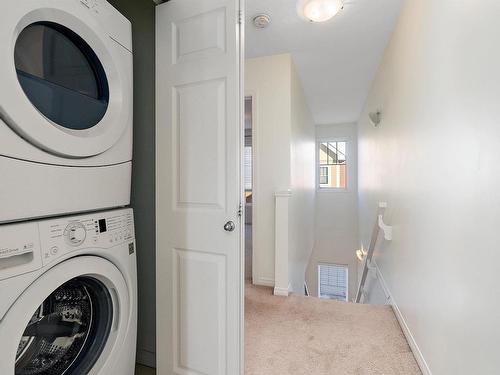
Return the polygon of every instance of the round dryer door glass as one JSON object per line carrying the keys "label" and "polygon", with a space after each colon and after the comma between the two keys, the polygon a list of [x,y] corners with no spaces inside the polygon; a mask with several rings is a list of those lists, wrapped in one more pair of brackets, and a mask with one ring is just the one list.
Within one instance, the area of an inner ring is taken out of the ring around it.
{"label": "round dryer door glass", "polygon": [[74,130],[83,130],[91,128],[100,122],[107,110],[109,99],[109,87],[104,69],[98,58],[90,46],[79,36],[68,28],[58,24],[45,22],[32,24],[27,27],[20,33],[15,46],[15,65],[19,82],[31,103],[47,118],[62,127]]}
{"label": "round dryer door glass", "polygon": [[113,313],[112,300],[106,287],[98,280],[88,277],[78,277],[67,282],[56,290],[37,308],[25,329],[17,350],[15,370],[15,375],[51,375],[74,374],[87,374],[91,369],[99,357],[107,341],[112,323]]}

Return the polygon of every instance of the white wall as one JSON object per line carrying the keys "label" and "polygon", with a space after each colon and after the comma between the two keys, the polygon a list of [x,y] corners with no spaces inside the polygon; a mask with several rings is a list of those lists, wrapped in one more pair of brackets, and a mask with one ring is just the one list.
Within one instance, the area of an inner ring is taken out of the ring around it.
{"label": "white wall", "polygon": [[314,245],[315,177],[315,126],[313,118],[308,106],[302,86],[294,65],[292,61],[291,70],[291,143],[290,147],[291,163],[291,183],[292,193],[289,203],[289,277],[292,290],[297,293],[303,293],[307,264]]}
{"label": "white wall", "polygon": [[253,108],[254,112],[253,124],[254,179],[253,190],[253,279],[255,284],[274,286],[274,209],[275,203],[274,192],[289,189],[291,184],[290,167],[290,149],[291,83],[290,79],[291,71],[291,60],[289,55],[277,55],[268,57],[249,59],[245,61],[245,94],[254,98]]}
{"label": "white wall", "polygon": [[[253,144],[254,148],[253,223],[253,280],[255,284],[274,286],[275,206],[275,192],[292,189],[292,196],[290,200],[290,217],[289,224],[291,245],[289,250],[290,268],[290,277],[295,291],[302,292],[306,263],[312,248],[313,235],[312,214],[314,207],[314,176],[314,151],[310,154],[314,141],[314,124],[289,53],[246,60],[245,71],[245,94],[254,98]],[[302,237],[297,238],[299,229]]]}
{"label": "white wall", "polygon": [[330,263],[348,265],[349,287],[349,300],[355,297],[357,285],[357,265],[355,252],[358,246],[357,179],[357,124],[342,124],[338,125],[320,125],[316,127],[316,140],[344,140],[348,141],[347,158],[347,191],[318,191],[316,195],[315,226],[315,245],[307,269],[307,282],[310,295],[318,296],[318,263]]}
{"label": "white wall", "polygon": [[[378,200],[388,201],[386,221],[394,226],[393,241],[381,243],[376,253],[376,260],[387,285],[432,373],[436,375],[500,374],[500,361],[498,339],[500,335],[499,265],[498,232],[500,220],[500,51],[498,39],[500,32],[500,3],[496,0],[477,1],[473,0],[407,0],[375,81],[359,124],[359,183],[360,231],[363,244],[367,248]],[[366,114],[378,108],[383,110],[383,121],[377,130],[369,124]]]}

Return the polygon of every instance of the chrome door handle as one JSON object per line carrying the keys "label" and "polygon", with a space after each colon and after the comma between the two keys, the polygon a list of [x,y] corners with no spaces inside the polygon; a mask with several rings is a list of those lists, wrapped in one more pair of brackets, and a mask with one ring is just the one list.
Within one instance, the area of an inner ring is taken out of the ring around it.
{"label": "chrome door handle", "polygon": [[228,221],[224,226],[224,230],[228,232],[231,232],[235,230],[235,226],[236,227],[234,222],[232,221]]}

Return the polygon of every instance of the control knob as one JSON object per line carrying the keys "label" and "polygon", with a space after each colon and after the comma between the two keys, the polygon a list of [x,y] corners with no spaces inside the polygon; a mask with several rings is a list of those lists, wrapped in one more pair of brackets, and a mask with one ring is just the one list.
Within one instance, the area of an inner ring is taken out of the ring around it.
{"label": "control knob", "polygon": [[75,222],[70,224],[66,227],[65,232],[65,234],[64,232],[67,242],[72,246],[78,246],[82,244],[85,240],[86,236],[86,230],[83,224],[79,222]]}

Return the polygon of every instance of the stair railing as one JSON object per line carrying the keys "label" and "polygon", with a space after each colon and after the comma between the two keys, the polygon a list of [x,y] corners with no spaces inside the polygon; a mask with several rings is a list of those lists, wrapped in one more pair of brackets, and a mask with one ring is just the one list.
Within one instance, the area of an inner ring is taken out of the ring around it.
{"label": "stair railing", "polygon": [[368,274],[371,268],[371,264],[373,256],[376,246],[379,234],[381,228],[384,232],[384,238],[387,240],[392,240],[392,227],[385,224],[383,220],[383,216],[386,208],[387,208],[387,202],[379,202],[379,206],[377,212],[377,218],[373,229],[369,247],[364,262],[362,274],[360,282],[358,288],[355,300],[356,303],[360,303],[361,298],[365,296],[365,292],[364,289]]}

